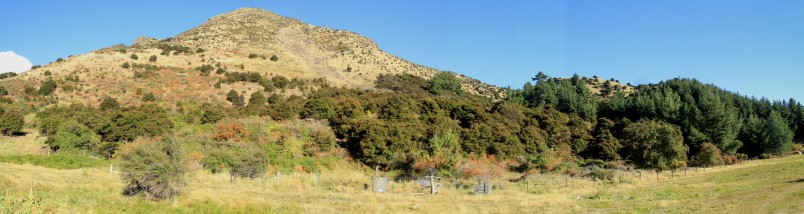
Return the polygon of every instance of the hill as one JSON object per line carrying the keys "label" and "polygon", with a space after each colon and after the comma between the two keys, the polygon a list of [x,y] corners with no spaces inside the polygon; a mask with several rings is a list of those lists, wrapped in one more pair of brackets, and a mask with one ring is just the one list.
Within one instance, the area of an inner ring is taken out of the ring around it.
{"label": "hill", "polygon": [[[141,37],[129,46],[117,45],[78,55],[70,56],[2,81],[0,85],[5,86],[15,98],[22,98],[26,88],[39,88],[46,79],[53,79],[59,86],[49,103],[78,103],[98,105],[104,96],[117,98],[125,105],[138,105],[143,94],[151,92],[162,101],[171,105],[181,101],[224,101],[227,91],[234,90],[250,94],[264,89],[257,83],[250,82],[216,85],[229,72],[255,72],[267,78],[278,76],[305,81],[322,78],[332,86],[362,89],[374,89],[373,83],[379,74],[409,74],[428,79],[435,75],[438,70],[413,63],[384,52],[370,39],[346,30],[336,30],[306,24],[298,20],[278,15],[261,9],[244,8],[210,18],[206,23],[170,38],[160,39]],[[459,74],[464,91],[494,99],[503,99],[503,91],[496,87]],[[307,88],[296,88],[278,93],[286,95],[302,95],[311,91]],[[155,60],[148,60],[155,55]]]}

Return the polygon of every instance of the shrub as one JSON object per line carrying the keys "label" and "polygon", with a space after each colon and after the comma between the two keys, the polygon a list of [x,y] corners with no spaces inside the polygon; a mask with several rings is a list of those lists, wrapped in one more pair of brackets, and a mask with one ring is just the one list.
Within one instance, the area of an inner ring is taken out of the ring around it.
{"label": "shrub", "polygon": [[126,69],[130,68],[130,64],[128,62],[124,62],[121,66],[122,68]]}
{"label": "shrub", "polygon": [[134,60],[138,60],[138,55],[134,54],[132,54],[131,53],[130,58]]}
{"label": "shrub", "polygon": [[206,51],[202,48],[198,48],[196,51],[196,53],[203,53]]}
{"label": "shrub", "polygon": [[213,139],[217,141],[226,141],[230,140],[237,141],[244,141],[247,139],[248,133],[242,123],[236,122],[222,122],[215,125]]}
{"label": "shrub", "polygon": [[224,118],[223,111],[219,106],[214,105],[204,103],[201,108],[203,112],[200,122],[204,124],[213,123],[215,123],[219,121]]}
{"label": "shrub", "polygon": [[52,75],[51,71],[46,71],[42,74],[45,76],[51,76]]}
{"label": "shrub", "polygon": [[721,153],[720,149],[717,148],[717,146],[711,143],[703,143],[701,149],[695,157],[695,161],[697,165],[704,166],[718,166],[724,164],[724,159]]}
{"label": "shrub", "polygon": [[57,58],[56,62],[61,62],[65,60],[62,58]]}
{"label": "shrub", "polygon": [[209,65],[203,65],[201,66],[196,68],[196,70],[198,70],[204,75],[208,75],[214,68],[213,66]]}
{"label": "shrub", "polygon": [[231,90],[227,93],[226,98],[226,100],[234,104],[237,100],[239,95],[235,90]]}
{"label": "shrub", "polygon": [[270,80],[274,83],[272,84],[278,88],[285,88],[290,82],[287,78],[283,76],[277,75],[278,76],[275,76]]}
{"label": "shrub", "polygon": [[0,86],[0,96],[4,96],[8,95],[8,92],[6,88],[2,86]]}
{"label": "shrub", "polygon": [[23,116],[20,112],[13,110],[5,109],[0,112],[0,132],[5,135],[12,135],[21,131],[24,124],[24,120]]}
{"label": "shrub", "polygon": [[157,60],[157,56],[156,55],[152,55],[151,57],[150,55],[149,61],[152,62],[156,62]]}
{"label": "shrub", "polygon": [[104,111],[108,110],[112,110],[119,109],[120,107],[120,105],[116,99],[108,96],[106,96],[102,101],[99,107],[101,111],[102,110]]}
{"label": "shrub", "polygon": [[257,54],[252,53],[248,55],[249,60],[250,59],[253,59],[259,57],[259,55]]}
{"label": "shrub", "polygon": [[221,74],[226,73],[226,70],[222,68],[217,68],[216,73],[217,74]]}
{"label": "shrub", "polygon": [[[13,72],[6,72],[1,74],[0,75],[0,79],[3,79],[17,76],[17,73]],[[36,68],[31,68],[34,69]],[[34,67],[36,67],[35,65]]]}
{"label": "shrub", "polygon": [[45,96],[49,95],[53,93],[57,87],[56,82],[51,79],[49,79],[49,80],[43,83],[37,91],[39,95]]}
{"label": "shrub", "polygon": [[97,135],[94,131],[82,124],[81,124],[74,120],[67,120],[69,121],[62,122],[57,126],[55,131],[45,142],[49,147],[55,151],[67,150],[68,151],[87,151],[92,149],[101,143],[101,137]]}
{"label": "shrub", "polygon": [[142,193],[146,199],[151,200],[167,199],[175,197],[180,193],[180,189],[184,186],[184,177],[186,173],[186,169],[183,162],[184,155],[178,143],[172,140],[164,140],[157,138],[139,138],[133,142],[124,145],[120,151],[121,171],[122,179],[126,185],[124,189],[124,194],[129,196]]}
{"label": "shrub", "polygon": [[276,55],[272,55],[270,58],[270,60],[275,62],[278,61],[278,57]]}
{"label": "shrub", "polygon": [[237,177],[255,178],[264,174],[267,167],[267,157],[263,151],[255,145],[250,143],[241,143],[230,141],[225,141],[221,142],[211,142],[205,145],[205,150],[208,151],[206,156],[201,161],[202,165],[213,173],[220,173],[228,170],[232,176]]}
{"label": "shrub", "polygon": [[156,98],[152,92],[147,92],[149,93],[144,94],[142,98],[140,99],[144,102],[151,102],[156,100]]}
{"label": "shrub", "polygon": [[507,169],[507,162],[498,160],[494,155],[482,155],[480,156],[476,156],[470,157],[460,162],[458,167],[459,173],[463,175],[464,178],[474,178],[480,180],[489,180],[494,179],[501,176]]}

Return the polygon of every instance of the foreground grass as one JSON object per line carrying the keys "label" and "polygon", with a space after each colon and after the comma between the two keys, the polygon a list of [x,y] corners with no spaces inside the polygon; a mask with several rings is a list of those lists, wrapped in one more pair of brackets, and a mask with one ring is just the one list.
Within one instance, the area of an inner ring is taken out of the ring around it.
{"label": "foreground grass", "polygon": [[389,193],[375,194],[364,189],[370,178],[365,172],[351,168],[337,168],[323,171],[320,175],[307,173],[281,174],[278,181],[273,173],[265,179],[231,179],[225,175],[212,175],[198,170],[188,176],[188,185],[180,198],[158,202],[147,201],[140,198],[123,196],[121,192],[123,186],[117,174],[110,175],[107,168],[98,167],[62,170],[38,166],[0,163],[0,213],[256,213],[308,213],[315,212],[338,213],[576,213],[596,212],[609,213],[801,213],[804,209],[804,155],[776,159],[755,161],[734,166],[712,168],[700,172],[679,173],[673,179],[666,173],[660,174],[658,182],[654,174],[644,173],[641,180],[635,173],[625,174],[614,183],[593,183],[588,180],[568,179],[558,175],[542,175],[531,178],[531,185],[526,187],[521,184],[503,182],[504,188],[489,196],[477,196],[469,194],[470,190],[461,188],[447,188],[435,196],[416,194],[418,187],[411,182],[392,182]]}
{"label": "foreground grass", "polygon": [[712,213],[800,213],[804,212],[804,154],[789,157],[767,160],[753,161],[734,166],[709,169],[701,175],[685,177],[653,183],[645,183],[640,185],[623,188],[604,188],[595,193],[586,197],[589,200],[583,200],[583,206],[595,211],[610,213],[695,213],[699,212]]}

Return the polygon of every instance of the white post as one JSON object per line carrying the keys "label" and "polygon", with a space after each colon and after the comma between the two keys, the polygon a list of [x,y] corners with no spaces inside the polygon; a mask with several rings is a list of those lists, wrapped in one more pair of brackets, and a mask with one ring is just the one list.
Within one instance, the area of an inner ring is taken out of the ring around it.
{"label": "white post", "polygon": [[113,175],[113,164],[110,164],[109,168],[109,172],[110,176]]}

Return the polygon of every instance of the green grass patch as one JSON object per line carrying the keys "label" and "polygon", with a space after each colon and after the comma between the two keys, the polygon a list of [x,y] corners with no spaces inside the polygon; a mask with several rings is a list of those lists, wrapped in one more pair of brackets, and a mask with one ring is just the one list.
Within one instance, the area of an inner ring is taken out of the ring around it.
{"label": "green grass patch", "polygon": [[51,168],[60,169],[76,169],[80,168],[104,166],[108,165],[110,162],[101,158],[89,157],[84,155],[72,153],[57,153],[50,155],[34,155],[30,154],[18,155],[0,156],[0,162],[4,162],[20,164],[29,164]]}

